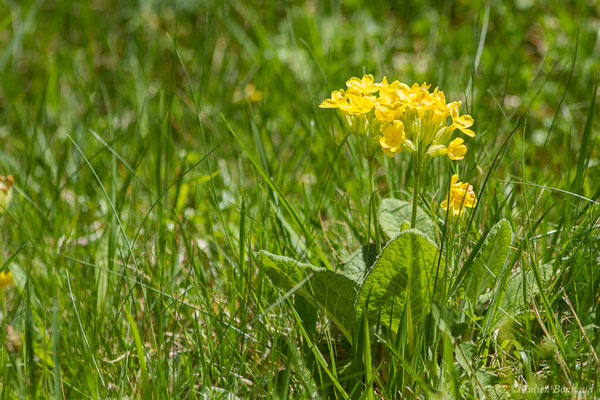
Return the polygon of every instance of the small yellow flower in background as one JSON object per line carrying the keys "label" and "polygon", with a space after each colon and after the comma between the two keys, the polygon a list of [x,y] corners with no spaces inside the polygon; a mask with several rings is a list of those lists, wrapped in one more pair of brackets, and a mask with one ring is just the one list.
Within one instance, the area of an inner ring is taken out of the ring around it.
{"label": "small yellow flower in background", "polygon": [[382,124],[380,129],[383,136],[379,140],[380,145],[385,154],[389,157],[393,157],[395,153],[402,151],[402,146],[405,140],[404,126],[402,122],[397,120],[392,121],[394,122],[385,122]]}
{"label": "small yellow flower in background", "polygon": [[450,208],[452,209],[452,214],[459,217],[464,211],[465,207],[473,208],[477,205],[477,200],[472,186],[467,182],[458,182],[458,174],[454,174],[451,179],[451,186],[447,198],[440,205],[442,209],[446,211]]}
{"label": "small yellow flower in background", "polygon": [[245,87],[244,91],[247,99],[251,102],[257,102],[261,100],[262,98],[262,91],[258,90],[257,90],[255,85],[251,83],[248,83]]}
{"label": "small yellow flower in background", "polygon": [[7,176],[7,177],[0,175],[0,214],[2,214],[8,206],[12,197],[12,192],[11,187],[14,183],[14,179],[12,175]]}
{"label": "small yellow flower in background", "polygon": [[462,160],[467,152],[467,147],[463,144],[464,140],[461,138],[456,138],[450,142],[446,150],[448,155],[451,160]]}
{"label": "small yellow flower in background", "polygon": [[247,83],[242,92],[239,88],[234,92],[233,99],[235,102],[246,101],[253,103],[259,102],[262,98],[262,91],[257,90],[256,86],[252,83]]}
{"label": "small yellow flower in background", "polygon": [[12,273],[9,270],[8,272],[2,271],[4,272],[0,272],[0,290],[3,289],[8,286],[12,285],[14,281]]}

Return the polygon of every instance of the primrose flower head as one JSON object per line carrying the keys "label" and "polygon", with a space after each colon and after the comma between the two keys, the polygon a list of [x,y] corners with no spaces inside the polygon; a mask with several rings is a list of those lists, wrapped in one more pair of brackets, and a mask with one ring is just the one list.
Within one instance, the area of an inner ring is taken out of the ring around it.
{"label": "primrose flower head", "polygon": [[458,181],[458,175],[454,174],[451,179],[451,183],[450,190],[447,197],[440,205],[442,209],[446,211],[450,208],[453,215],[457,216],[461,215],[466,207],[473,208],[477,205],[477,200],[472,186],[467,182],[463,183]]}
{"label": "primrose flower head", "polygon": [[0,214],[2,214],[8,206],[12,197],[12,192],[11,188],[14,182],[14,179],[12,175],[7,176],[7,177],[0,175]]}
{"label": "primrose flower head", "polygon": [[466,152],[466,146],[462,145],[463,140],[448,142],[456,128],[468,136],[474,136],[474,132],[468,128],[473,124],[473,119],[468,115],[459,115],[460,102],[447,103],[444,93],[437,88],[429,92],[430,85],[424,83],[420,85],[415,83],[411,86],[395,81],[390,84],[385,77],[380,85],[380,95],[375,104],[375,115],[383,121],[390,121],[399,120],[404,124],[406,138],[404,146],[408,152],[417,152],[417,156],[422,160],[427,156],[434,157],[446,154],[453,160],[462,160]]}
{"label": "primrose flower head", "polygon": [[3,271],[1,272],[0,273],[0,290],[3,289],[8,286],[12,285],[14,281],[12,273],[9,271]]}
{"label": "primrose flower head", "polygon": [[380,83],[375,83],[373,75],[368,74],[361,78],[353,77],[346,82],[347,89],[342,89],[332,92],[331,97],[320,104],[320,108],[336,108],[340,110],[343,122],[350,132],[368,137],[367,153],[372,155],[373,143],[380,146],[386,155],[392,156],[404,149],[410,153],[414,153],[420,166],[431,158],[447,154],[451,160],[463,160],[467,150],[462,138],[451,139],[456,130],[472,138],[475,134],[470,128],[474,122],[471,115],[459,115],[460,101],[447,103],[444,93],[437,88],[429,90],[431,85],[415,83],[409,86],[396,80],[390,83],[385,76]]}

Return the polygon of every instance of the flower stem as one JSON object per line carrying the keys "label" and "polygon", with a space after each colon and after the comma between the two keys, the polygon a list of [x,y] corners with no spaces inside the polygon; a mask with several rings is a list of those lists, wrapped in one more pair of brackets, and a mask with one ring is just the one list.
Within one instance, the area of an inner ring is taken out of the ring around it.
{"label": "flower stem", "polygon": [[417,205],[419,189],[420,178],[421,172],[420,167],[416,161],[413,166],[414,176],[414,188],[412,200],[412,210],[411,229],[414,229],[416,227],[417,211]]}
{"label": "flower stem", "polygon": [[377,254],[379,254],[380,248],[378,226],[377,216],[376,187],[376,172],[375,159],[372,157],[368,159],[369,171],[370,190],[369,209],[370,218],[373,221],[375,246]]}

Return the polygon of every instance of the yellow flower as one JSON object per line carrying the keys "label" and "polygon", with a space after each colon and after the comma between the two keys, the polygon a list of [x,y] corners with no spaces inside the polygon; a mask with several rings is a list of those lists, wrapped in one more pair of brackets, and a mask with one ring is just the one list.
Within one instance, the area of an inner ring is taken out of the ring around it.
{"label": "yellow flower", "polygon": [[9,271],[7,272],[4,271],[0,272],[0,289],[2,289],[6,287],[11,285],[14,281],[12,273]]}
{"label": "yellow flower", "polygon": [[236,88],[233,94],[233,102],[245,102],[254,103],[259,102],[262,98],[262,91],[257,89],[253,83],[247,83],[243,89],[240,87]]}
{"label": "yellow flower", "polygon": [[462,132],[468,136],[472,137],[476,136],[474,132],[468,128],[473,125],[474,120],[471,116],[467,114],[460,116],[458,114],[458,108],[454,108],[451,113],[453,121],[452,126],[459,129]]}
{"label": "yellow flower", "polygon": [[12,192],[11,187],[14,183],[14,179],[12,175],[7,176],[7,177],[0,175],[0,214],[3,213],[8,206],[12,197]]}
{"label": "yellow flower", "polygon": [[395,120],[399,120],[406,106],[406,96],[401,97],[401,93],[408,91],[408,86],[404,85],[397,81],[388,84],[386,76],[384,77],[380,86],[379,93],[379,97],[376,102],[374,111],[377,119],[381,121],[391,122]]}
{"label": "yellow flower", "polygon": [[367,96],[362,94],[364,93],[355,88],[350,88],[347,92],[347,102],[341,102],[338,107],[342,111],[352,115],[358,115],[365,114],[369,112],[373,109],[375,100],[375,96]]}
{"label": "yellow flower", "polygon": [[322,102],[319,107],[322,108],[339,108],[340,104],[345,102],[346,100],[346,94],[344,89],[339,89],[341,90],[334,91],[332,92],[331,97],[330,99],[327,99]]}
{"label": "yellow flower", "polygon": [[350,78],[346,83],[349,90],[354,88],[364,94],[371,94],[377,92],[379,89],[379,84],[375,84],[373,75],[369,74],[368,75],[364,75],[362,79],[354,77]]}
{"label": "yellow flower", "polygon": [[402,146],[405,140],[404,126],[402,122],[398,120],[394,120],[392,123],[384,122],[381,126],[381,130],[382,136],[379,141],[381,147],[385,154],[389,157],[393,157],[394,153],[398,153],[402,151]]}
{"label": "yellow flower", "polygon": [[353,115],[358,115],[365,114],[371,111],[373,108],[375,100],[375,96],[365,96],[362,91],[352,86],[347,92],[342,89],[332,92],[331,98],[325,100],[320,104],[320,108],[337,108],[346,113]]}
{"label": "yellow flower", "polygon": [[447,198],[440,205],[442,209],[446,211],[450,208],[452,209],[452,214],[459,217],[464,211],[465,207],[474,208],[478,202],[472,187],[468,182],[458,182],[458,175],[454,174],[451,179],[451,186]]}
{"label": "yellow flower", "polygon": [[467,151],[467,147],[463,144],[464,140],[461,138],[456,138],[449,143],[446,153],[451,160],[460,160],[464,159],[464,157]]}
{"label": "yellow flower", "polygon": [[261,100],[262,98],[262,91],[258,90],[257,90],[255,85],[251,83],[248,83],[245,87],[244,91],[247,99],[251,102],[257,102]]}

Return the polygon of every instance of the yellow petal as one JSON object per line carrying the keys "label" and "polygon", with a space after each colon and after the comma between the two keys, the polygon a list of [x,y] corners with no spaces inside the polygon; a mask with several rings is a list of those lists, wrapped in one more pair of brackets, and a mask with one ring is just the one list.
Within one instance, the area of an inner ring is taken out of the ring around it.
{"label": "yellow petal", "polygon": [[384,149],[388,149],[389,147],[386,141],[386,137],[381,137],[379,140],[380,146]]}
{"label": "yellow petal", "polygon": [[448,201],[446,200],[444,200],[440,205],[443,210],[447,210],[448,208]]}
{"label": "yellow petal", "polygon": [[395,157],[394,156],[394,153],[389,150],[389,149],[382,147],[382,149],[385,155],[391,158]]}
{"label": "yellow petal", "polygon": [[469,129],[464,128],[462,129],[459,128],[461,131],[462,132],[468,136],[473,137],[475,137],[475,135],[474,131],[473,131]]}
{"label": "yellow petal", "polygon": [[466,114],[459,117],[459,121],[460,121],[463,127],[467,128],[473,125],[474,121],[472,117],[470,115]]}
{"label": "yellow petal", "polygon": [[453,186],[457,183],[458,179],[458,174],[453,174],[451,178],[451,186]]}
{"label": "yellow petal", "polygon": [[330,99],[326,99],[318,106],[321,108],[338,108],[339,106],[338,102],[334,102],[336,101]]}
{"label": "yellow petal", "polygon": [[374,82],[374,78],[372,74],[368,74],[363,76],[362,81],[364,83],[370,83],[370,84]]}

